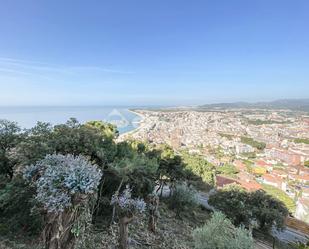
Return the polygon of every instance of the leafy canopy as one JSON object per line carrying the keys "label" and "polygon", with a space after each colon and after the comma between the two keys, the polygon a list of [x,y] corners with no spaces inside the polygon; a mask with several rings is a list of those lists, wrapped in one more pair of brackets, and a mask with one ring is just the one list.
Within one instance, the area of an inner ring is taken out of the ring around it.
{"label": "leafy canopy", "polygon": [[0,174],[6,175],[10,177],[11,178],[13,177],[13,173],[14,161],[10,160],[9,157],[10,153],[11,153],[13,148],[17,145],[21,138],[21,130],[17,123],[6,120],[1,119],[0,122]]}
{"label": "leafy canopy", "polygon": [[248,249],[253,249],[254,245],[252,236],[249,231],[248,231],[242,227],[238,228],[233,225],[230,220],[226,218],[224,214],[220,212],[214,212],[211,219],[201,228],[196,228],[193,232],[193,237],[194,241],[195,249]]}
{"label": "leafy canopy", "polygon": [[235,225],[243,225],[250,228],[253,224],[257,226],[257,228],[262,229],[269,232],[274,225],[279,229],[284,227],[284,221],[289,212],[285,205],[279,200],[274,198],[261,190],[253,192],[247,192],[239,187],[235,186],[230,186],[220,190],[215,194],[210,196],[209,200],[209,204],[213,206],[218,210],[223,212]]}

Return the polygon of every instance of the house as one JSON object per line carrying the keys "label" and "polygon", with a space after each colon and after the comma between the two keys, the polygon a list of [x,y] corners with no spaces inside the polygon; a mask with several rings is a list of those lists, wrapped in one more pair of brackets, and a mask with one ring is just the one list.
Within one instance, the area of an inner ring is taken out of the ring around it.
{"label": "house", "polygon": [[245,179],[234,179],[222,176],[217,175],[216,177],[217,183],[217,188],[222,188],[229,185],[236,184],[242,187],[248,191],[255,191],[261,189],[262,189],[261,185],[256,182],[255,180],[251,180],[248,178],[244,180]]}
{"label": "house", "polygon": [[297,202],[296,210],[295,212],[295,216],[296,218],[306,222],[309,223],[309,199],[300,198]]}
{"label": "house", "polygon": [[268,163],[263,160],[259,159],[261,160],[257,160],[255,163],[255,166],[259,168],[264,168],[266,172],[267,170],[269,171],[273,169],[273,168],[272,164]]}
{"label": "house", "polygon": [[228,185],[233,184],[238,184],[237,180],[235,179],[230,178],[218,175],[216,177],[216,184],[217,188],[222,188]]}
{"label": "house", "polygon": [[251,146],[246,144],[238,143],[235,147],[236,152],[237,154],[250,153],[255,151],[255,149]]}
{"label": "house", "polygon": [[300,175],[290,174],[289,177],[289,179],[294,180],[300,182],[304,184],[309,184],[309,175]]}
{"label": "house", "polygon": [[280,189],[285,191],[286,189],[286,185],[280,177],[269,174],[266,174],[262,176],[262,182],[265,184],[267,184]]}
{"label": "house", "polygon": [[235,166],[237,170],[242,171],[246,171],[247,167],[246,166],[242,161],[238,160],[237,160],[235,161],[234,162],[234,166]]}
{"label": "house", "polygon": [[265,154],[272,159],[279,160],[286,163],[290,165],[300,165],[301,163],[301,156],[297,153],[283,149],[277,148],[273,147],[275,148],[267,149],[265,149]]}
{"label": "house", "polygon": [[285,171],[281,170],[274,170],[270,173],[274,176],[276,176],[280,178],[281,179],[285,179],[289,176],[288,175]]}

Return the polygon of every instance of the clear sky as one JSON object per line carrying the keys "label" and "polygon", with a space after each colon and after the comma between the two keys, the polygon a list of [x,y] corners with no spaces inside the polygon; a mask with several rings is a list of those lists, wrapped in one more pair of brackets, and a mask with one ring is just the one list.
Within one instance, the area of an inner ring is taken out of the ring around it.
{"label": "clear sky", "polygon": [[103,0],[2,0],[0,6],[0,105],[182,105],[237,101],[260,101],[284,98],[309,98],[309,0],[111,0],[107,1]]}

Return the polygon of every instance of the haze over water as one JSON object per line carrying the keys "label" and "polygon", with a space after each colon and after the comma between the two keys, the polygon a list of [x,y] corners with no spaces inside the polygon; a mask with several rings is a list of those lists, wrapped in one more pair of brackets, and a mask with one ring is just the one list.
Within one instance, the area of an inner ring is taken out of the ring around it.
{"label": "haze over water", "polygon": [[124,133],[130,131],[134,129],[138,126],[139,116],[129,111],[128,108],[122,107],[96,107],[92,106],[76,107],[67,107],[63,106],[61,107],[0,107],[0,119],[5,119],[16,122],[23,128],[30,128],[34,126],[38,121],[47,122],[51,123],[53,125],[64,123],[71,118],[75,118],[82,123],[93,120],[101,120],[112,123],[116,124],[120,133]]}

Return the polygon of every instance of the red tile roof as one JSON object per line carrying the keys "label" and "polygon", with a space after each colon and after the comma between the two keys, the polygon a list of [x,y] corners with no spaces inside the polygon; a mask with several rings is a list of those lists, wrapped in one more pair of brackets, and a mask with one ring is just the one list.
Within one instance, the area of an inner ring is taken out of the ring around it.
{"label": "red tile roof", "polygon": [[227,177],[221,176],[216,176],[217,182],[217,187],[221,188],[227,185],[233,184],[237,184],[242,186],[244,188],[249,191],[255,191],[263,188],[262,187],[262,186],[256,182],[252,180],[240,180],[232,179]]}

